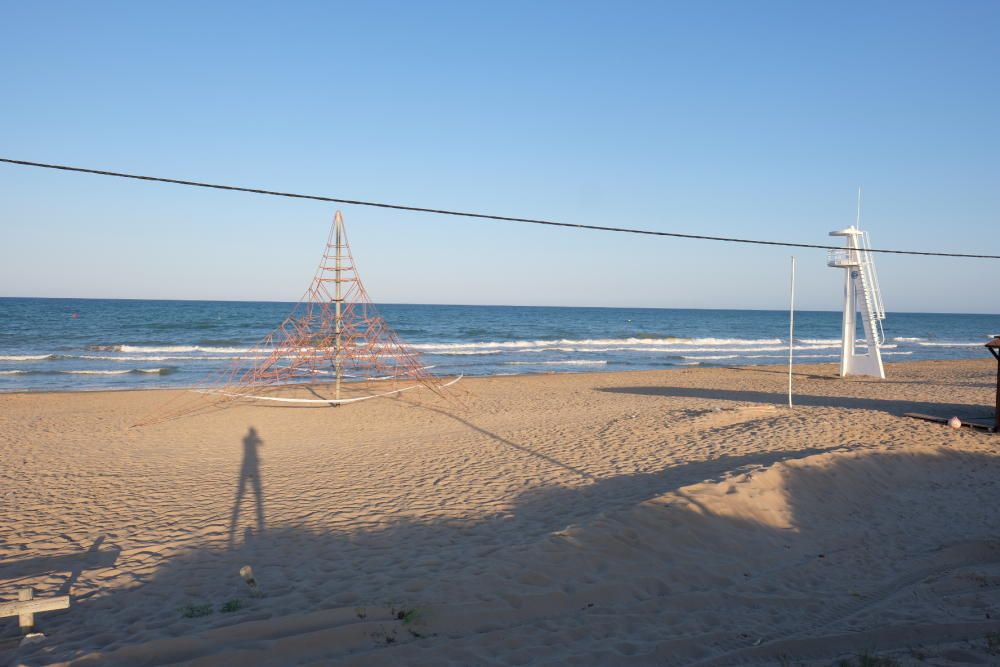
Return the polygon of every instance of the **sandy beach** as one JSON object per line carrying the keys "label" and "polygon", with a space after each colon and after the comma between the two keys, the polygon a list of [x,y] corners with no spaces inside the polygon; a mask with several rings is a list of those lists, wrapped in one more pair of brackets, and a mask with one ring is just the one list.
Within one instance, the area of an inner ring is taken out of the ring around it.
{"label": "sandy beach", "polygon": [[[0,394],[0,601],[15,600],[19,587],[33,586],[37,597],[71,595],[72,608],[36,616],[45,640],[18,647],[17,618],[0,619],[0,660],[16,664],[130,665],[189,664],[513,665],[530,664],[619,665],[830,664],[872,652],[908,664],[1000,663],[1000,460],[996,436],[904,418],[909,411],[991,418],[996,363],[983,361],[893,363],[886,381],[836,378],[833,364],[796,367],[796,408],[785,407],[786,372],[779,367],[711,368],[623,373],[558,374],[467,379],[455,387],[449,402],[423,390],[334,409],[246,405],[140,428],[129,427],[177,393],[172,391]],[[253,569],[259,595],[239,575],[245,564]]]}

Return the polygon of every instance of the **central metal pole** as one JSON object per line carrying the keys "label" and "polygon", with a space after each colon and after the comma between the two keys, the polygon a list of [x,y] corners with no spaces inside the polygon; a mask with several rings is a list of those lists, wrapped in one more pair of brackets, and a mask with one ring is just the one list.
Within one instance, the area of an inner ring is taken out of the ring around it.
{"label": "central metal pole", "polygon": [[342,371],[342,290],[342,256],[341,252],[342,242],[342,217],[339,211],[335,215],[335,322],[335,399],[340,400],[340,391]]}

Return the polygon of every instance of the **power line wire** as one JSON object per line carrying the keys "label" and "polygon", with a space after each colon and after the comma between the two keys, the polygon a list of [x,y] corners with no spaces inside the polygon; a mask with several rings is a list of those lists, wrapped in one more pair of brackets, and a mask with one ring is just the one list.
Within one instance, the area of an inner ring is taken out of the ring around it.
{"label": "power line wire", "polygon": [[[580,224],[538,219],[514,217],[366,201],[277,191],[133,174],[4,158],[0,158],[0,162],[16,165],[164,183],[282,197],[415,212],[510,222],[515,222],[569,228],[687,239],[785,247],[832,250],[843,250],[842,246],[773,241],[671,232],[632,228]],[[1000,259],[999,255],[918,251],[872,248],[867,252],[889,254],[984,259]]]}

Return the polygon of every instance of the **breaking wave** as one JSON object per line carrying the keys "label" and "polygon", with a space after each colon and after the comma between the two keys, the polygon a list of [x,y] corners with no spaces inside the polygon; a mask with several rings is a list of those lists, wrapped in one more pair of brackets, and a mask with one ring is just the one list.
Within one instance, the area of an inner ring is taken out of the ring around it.
{"label": "breaking wave", "polygon": [[60,359],[60,355],[50,354],[42,354],[40,355],[0,355],[0,361],[29,361],[52,360]]}
{"label": "breaking wave", "polygon": [[192,345],[136,345],[119,344],[115,345],[96,345],[88,346],[87,350],[96,351],[134,353],[183,353],[202,352],[224,354],[236,354],[254,351],[254,348],[244,347],[227,347]]}
{"label": "breaking wave", "polygon": [[169,367],[158,368],[118,370],[76,370],[58,371],[62,373],[77,375],[116,375],[139,374],[147,374],[166,375],[175,372],[176,369]]}
{"label": "breaking wave", "polygon": [[412,348],[425,351],[465,350],[488,349],[530,349],[535,348],[608,346],[613,347],[643,345],[641,346],[658,345],[680,346],[697,345],[774,345],[781,344],[782,340],[777,338],[759,339],[715,338],[648,338],[631,337],[614,339],[594,339],[526,340],[461,343],[424,343],[410,344]]}
{"label": "breaking wave", "polygon": [[604,365],[609,362],[606,360],[581,360],[565,360],[537,361],[514,361],[504,362],[508,365],[594,365]]}
{"label": "breaking wave", "polygon": [[709,355],[687,356],[682,356],[682,359],[689,360],[697,360],[701,361],[708,360],[718,360],[735,359],[740,358],[740,355],[733,354],[731,355]]}
{"label": "breaking wave", "polygon": [[918,342],[917,344],[924,347],[983,347],[987,341],[980,341],[978,342]]}
{"label": "breaking wave", "polygon": [[81,355],[78,359],[119,362],[128,361],[150,362],[157,361],[181,361],[185,360],[202,361],[225,361],[246,359],[251,360],[264,359],[268,357],[264,355],[238,356],[198,356],[190,355],[168,356],[118,356],[96,355]]}
{"label": "breaking wave", "polygon": [[0,371],[0,375],[60,375],[93,376],[140,375],[170,375],[178,370],[174,367],[163,367],[161,368],[108,369],[42,370],[35,370],[17,369]]}

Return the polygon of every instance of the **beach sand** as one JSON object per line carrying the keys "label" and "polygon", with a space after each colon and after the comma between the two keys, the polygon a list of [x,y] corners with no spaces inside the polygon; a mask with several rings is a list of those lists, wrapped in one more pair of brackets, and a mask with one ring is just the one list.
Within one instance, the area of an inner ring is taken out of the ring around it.
{"label": "beach sand", "polygon": [[[785,408],[787,376],[781,367],[705,368],[651,372],[542,375],[465,379],[449,402],[422,390],[334,409],[245,405],[141,428],[128,427],[178,392],[146,391],[0,395],[0,600],[15,600],[19,586],[33,586],[38,597],[70,594],[72,608],[36,616],[46,639],[18,648],[16,618],[0,619],[0,664],[152,664],[556,665],[826,664],[872,651],[907,664],[1000,664],[1000,437],[902,417],[906,411],[991,418],[997,365],[987,357],[981,361],[889,363],[887,381],[836,378],[833,364],[796,367],[797,407]],[[261,594],[256,598],[238,571],[250,564]]]}

